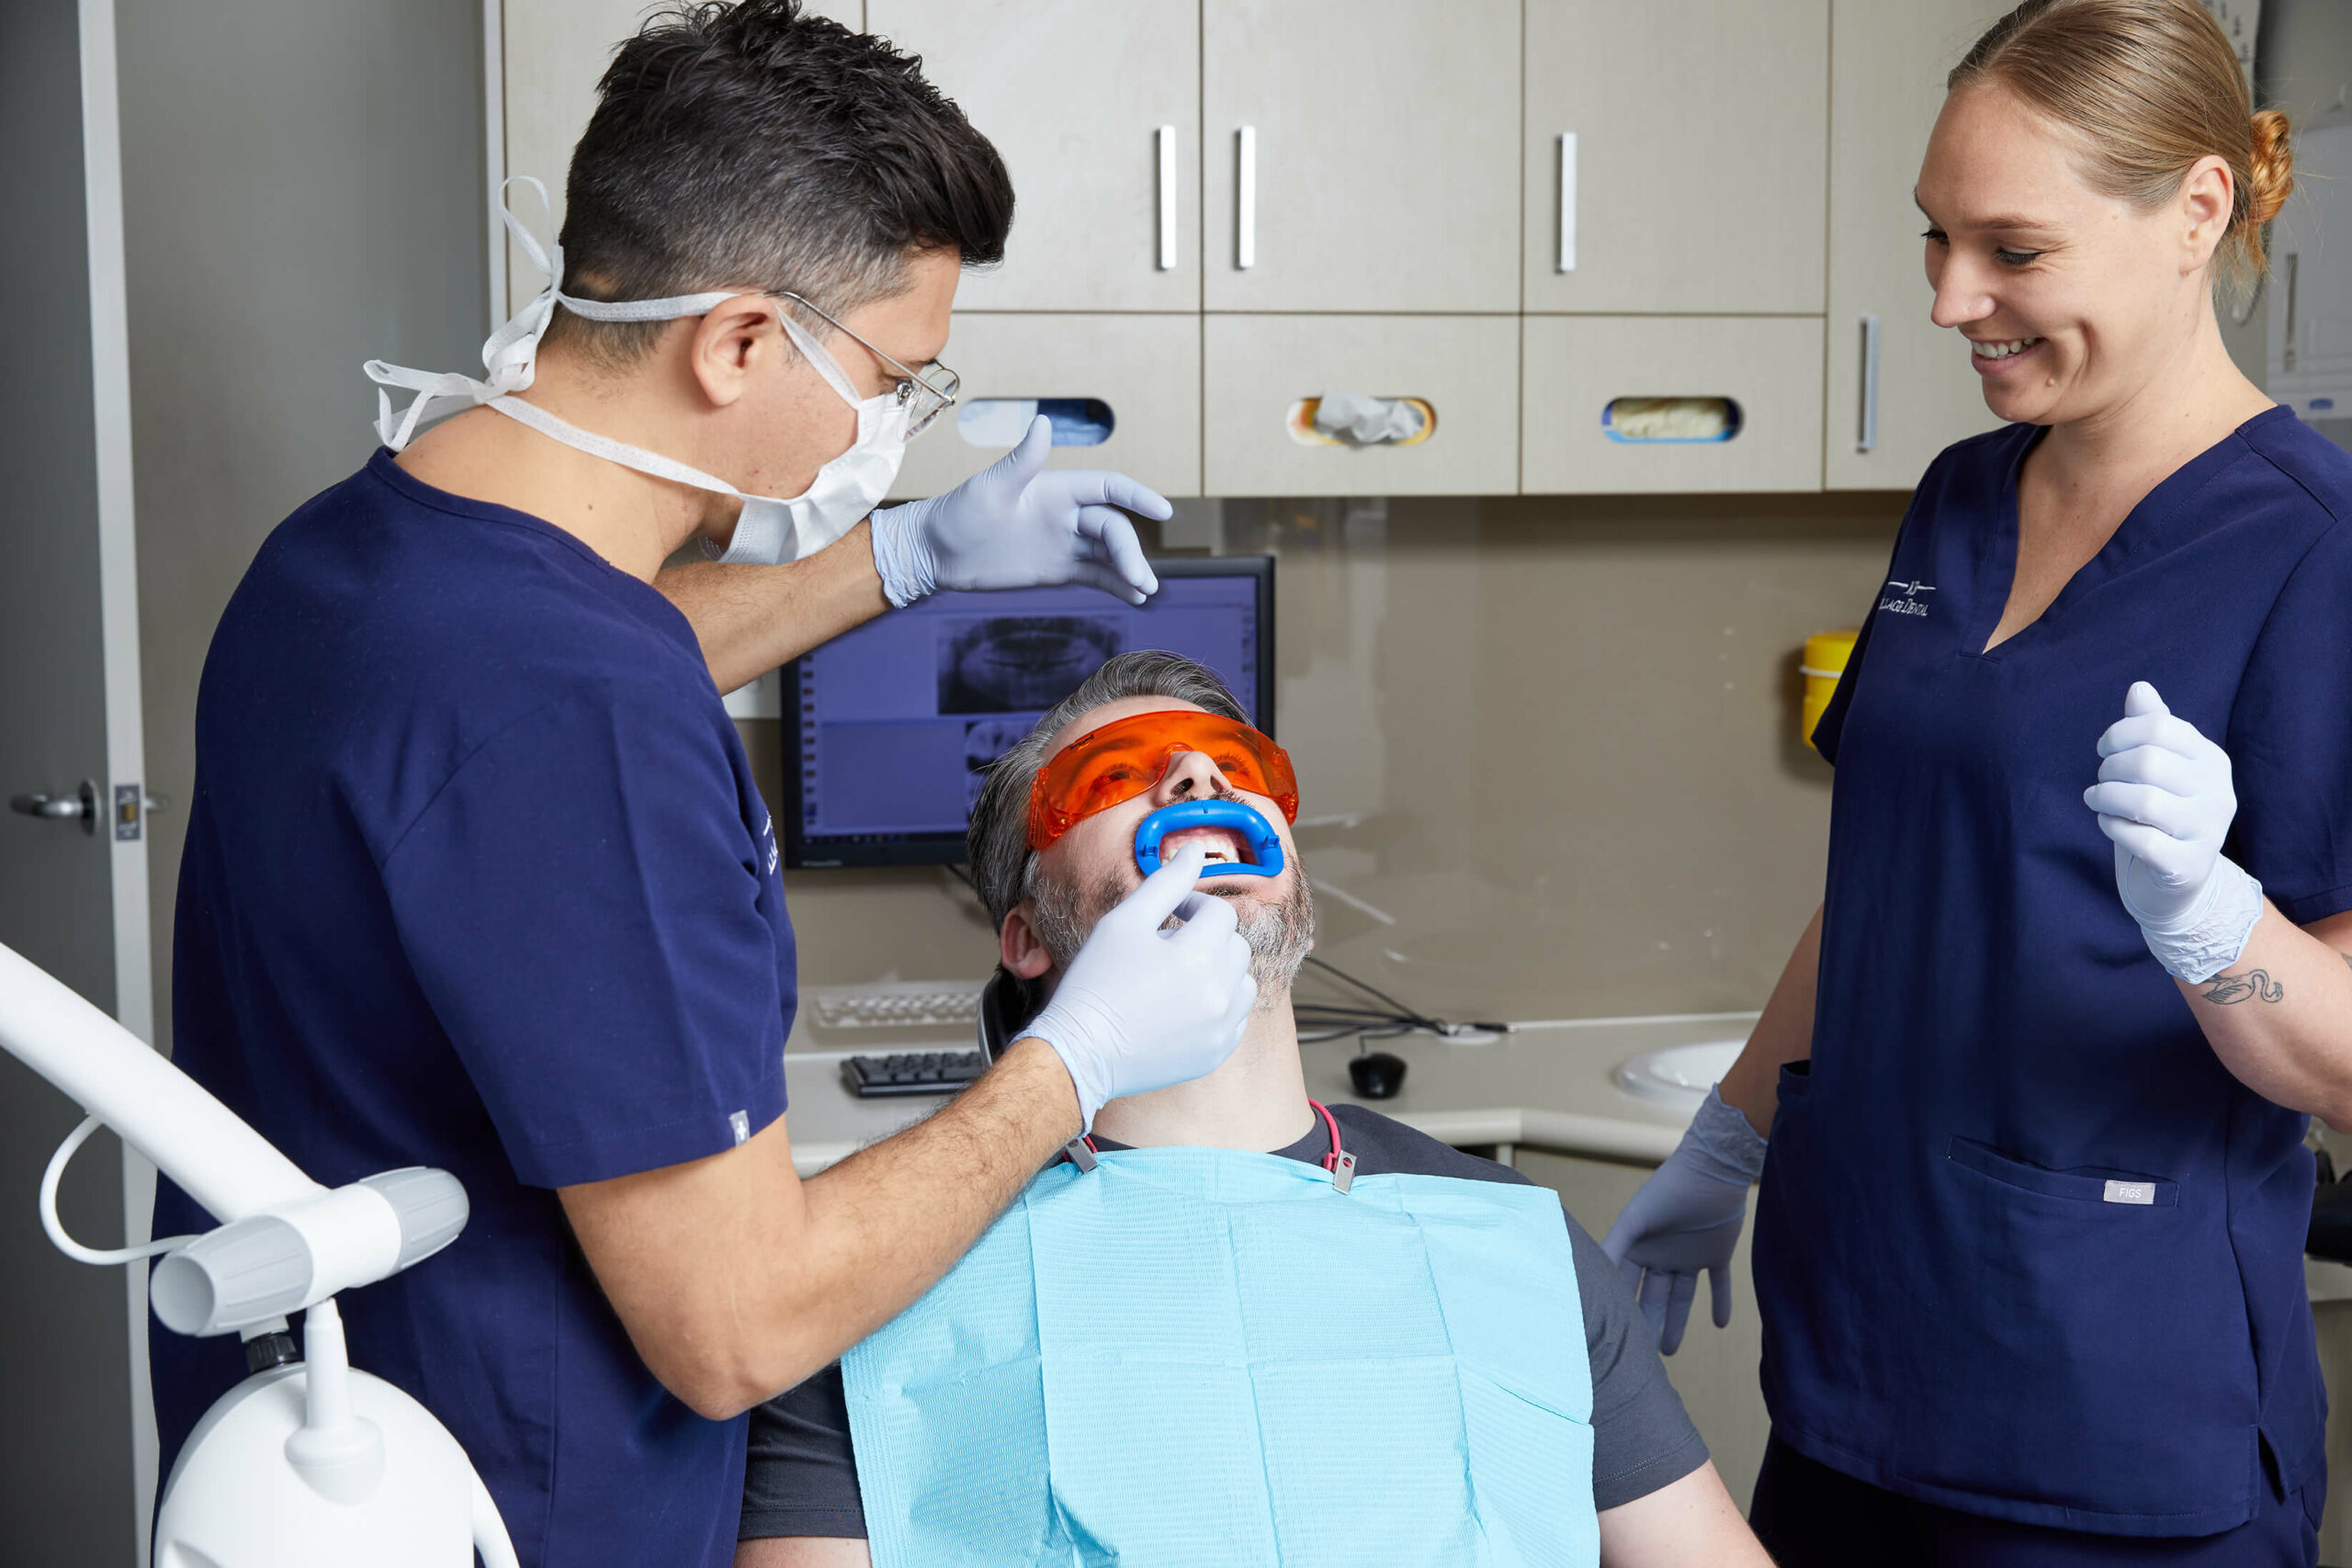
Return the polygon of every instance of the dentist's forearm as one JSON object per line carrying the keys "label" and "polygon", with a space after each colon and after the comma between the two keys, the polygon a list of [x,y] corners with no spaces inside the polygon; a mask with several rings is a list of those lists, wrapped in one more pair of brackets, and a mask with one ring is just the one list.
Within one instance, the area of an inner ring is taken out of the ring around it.
{"label": "dentist's forearm", "polygon": [[874,561],[869,522],[861,522],[835,543],[804,559],[775,566],[722,565],[701,561],[662,570],[653,584],[689,619],[719,692],[729,692],[880,615],[888,607]]}
{"label": "dentist's forearm", "polygon": [[2216,1055],[2233,1077],[2277,1104],[2318,1115],[2335,1127],[2352,1126],[2352,914],[2334,916],[2307,929],[2293,925],[2266,900],[2243,953],[2224,971],[2200,983],[2176,980]]}
{"label": "dentist's forearm", "polygon": [[1080,1123],[1071,1077],[1050,1045],[1021,1041],[969,1089],[933,1116],[804,1181],[796,1177],[785,1118],[730,1151],[681,1165],[560,1190],[561,1203],[590,1267],[645,1363],[662,1383],[704,1417],[723,1420],[805,1380],[893,1317],[948,1269]]}
{"label": "dentist's forearm", "polygon": [[1720,1098],[1742,1112],[1758,1134],[1769,1138],[1776,1109],[1779,1069],[1785,1064],[1808,1057],[1811,1054],[1823,914],[1817,907],[1797,943],[1742,1054],[1719,1084]]}

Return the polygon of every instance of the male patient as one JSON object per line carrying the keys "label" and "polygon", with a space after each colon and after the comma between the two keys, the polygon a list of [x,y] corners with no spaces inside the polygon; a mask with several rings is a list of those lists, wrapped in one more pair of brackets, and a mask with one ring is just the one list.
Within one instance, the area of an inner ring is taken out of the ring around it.
{"label": "male patient", "polygon": [[1286,756],[1253,729],[1214,673],[1172,653],[1114,657],[993,765],[970,822],[970,866],[1025,1009],[1086,1005],[1056,985],[1097,920],[1139,883],[1138,827],[1170,860],[1187,852],[1279,874],[1205,872],[1200,891],[1235,902],[1260,990],[1239,1048],[1207,1078],[1103,1105],[1087,1148],[1048,1168],[959,1269],[839,1365],[754,1412],[737,1568],[1046,1562],[1136,1564],[1315,1562],[1768,1566],[1667,1380],[1630,1292],[1590,1236],[1526,1179],[1353,1104],[1325,1110],[1307,1097],[1290,991],[1313,940],[1312,899],[1288,827],[1298,803]]}

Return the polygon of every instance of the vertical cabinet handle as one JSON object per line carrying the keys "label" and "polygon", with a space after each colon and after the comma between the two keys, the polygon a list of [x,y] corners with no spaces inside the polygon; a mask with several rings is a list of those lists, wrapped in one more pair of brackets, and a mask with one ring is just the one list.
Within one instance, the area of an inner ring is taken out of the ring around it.
{"label": "vertical cabinet handle", "polygon": [[1158,269],[1173,270],[1177,264],[1176,127],[1164,125],[1157,130],[1158,199]]}
{"label": "vertical cabinet handle", "polygon": [[1247,270],[1257,264],[1257,150],[1255,127],[1243,125],[1238,131],[1238,149],[1236,266]]}
{"label": "vertical cabinet handle", "polygon": [[1879,387],[1880,379],[1880,317],[1873,313],[1860,317],[1860,404],[1856,450],[1860,453],[1872,453],[1878,443]]}
{"label": "vertical cabinet handle", "polygon": [[1576,132],[1563,132],[1559,137],[1558,215],[1556,269],[1563,274],[1574,272],[1577,263],[1577,137]]}
{"label": "vertical cabinet handle", "polygon": [[2284,257],[2286,291],[2285,295],[2282,356],[2282,369],[2291,373],[2298,368],[2298,316],[2297,302],[2300,253],[2291,253]]}

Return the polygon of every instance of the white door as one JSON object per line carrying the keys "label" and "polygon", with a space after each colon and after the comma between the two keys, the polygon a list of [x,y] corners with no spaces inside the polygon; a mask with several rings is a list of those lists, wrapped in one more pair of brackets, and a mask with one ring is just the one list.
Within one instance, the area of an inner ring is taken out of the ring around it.
{"label": "white door", "polygon": [[924,75],[956,103],[1005,159],[1016,193],[1016,218],[1003,265],[967,276],[958,291],[958,309],[983,310],[1193,311],[1200,308],[1199,11],[1197,0],[1023,0],[1014,25],[1006,7],[957,0],[869,0],[866,28],[922,59]]}
{"label": "white door", "polygon": [[[0,7],[0,135],[13,153],[0,164],[0,209],[10,214],[11,243],[0,248],[0,290],[21,303],[9,326],[10,358],[20,369],[0,395],[0,940],[152,1038],[123,257],[111,0],[13,0]],[[145,1504],[153,1490],[153,1433],[144,1413],[144,1270],[89,1269],[58,1255],[43,1235],[34,1202],[44,1164],[84,1112],[13,1058],[0,1055],[0,1285],[7,1298],[7,1332],[0,1337],[0,1417],[9,1424],[0,1477],[0,1563],[121,1565],[143,1561]],[[96,1246],[146,1235],[153,1168],[129,1171],[110,1136],[89,1146],[68,1177],[60,1206],[68,1227]]]}
{"label": "white door", "polygon": [[[597,103],[596,87],[618,44],[636,34],[656,7],[650,0],[485,0],[498,48],[500,91],[493,98],[494,113],[503,113],[504,142],[492,149],[491,165],[494,174],[536,176],[546,185],[554,211],[546,235],[560,231],[570,155]],[[546,284],[522,252],[509,243],[505,248],[505,312],[511,313],[534,298]],[[863,27],[863,0],[805,0],[804,12],[832,18],[855,30]],[[532,197],[517,192],[514,210],[535,228],[543,220]]]}
{"label": "white door", "polygon": [[1923,220],[1912,197],[1928,139],[1944,98],[1944,77],[1984,28],[2009,7],[1999,0],[1836,0],[1833,15],[1825,483],[1827,490],[1909,489],[1943,446],[1995,425],[1960,335],[1930,322],[1931,292],[1925,279]]}
{"label": "white door", "polygon": [[1817,314],[1823,308],[1825,182],[1829,62],[1829,0],[1654,0],[1638,6],[1586,0],[1526,0],[1525,306],[1528,311]]}
{"label": "white door", "polygon": [[1306,6],[1293,0],[1202,0],[1204,304],[1212,310],[1515,313],[1519,307],[1521,0],[1354,0],[1347,6]]}

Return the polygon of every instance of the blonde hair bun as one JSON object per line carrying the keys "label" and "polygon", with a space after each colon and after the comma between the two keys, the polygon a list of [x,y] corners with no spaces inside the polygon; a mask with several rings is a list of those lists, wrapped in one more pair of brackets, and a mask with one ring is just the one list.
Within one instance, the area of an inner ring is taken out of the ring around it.
{"label": "blonde hair bun", "polygon": [[2255,227],[2267,222],[2276,216],[2293,189],[2293,157],[2289,119],[2276,109],[2263,109],[2251,116],[2251,149],[2246,220]]}

